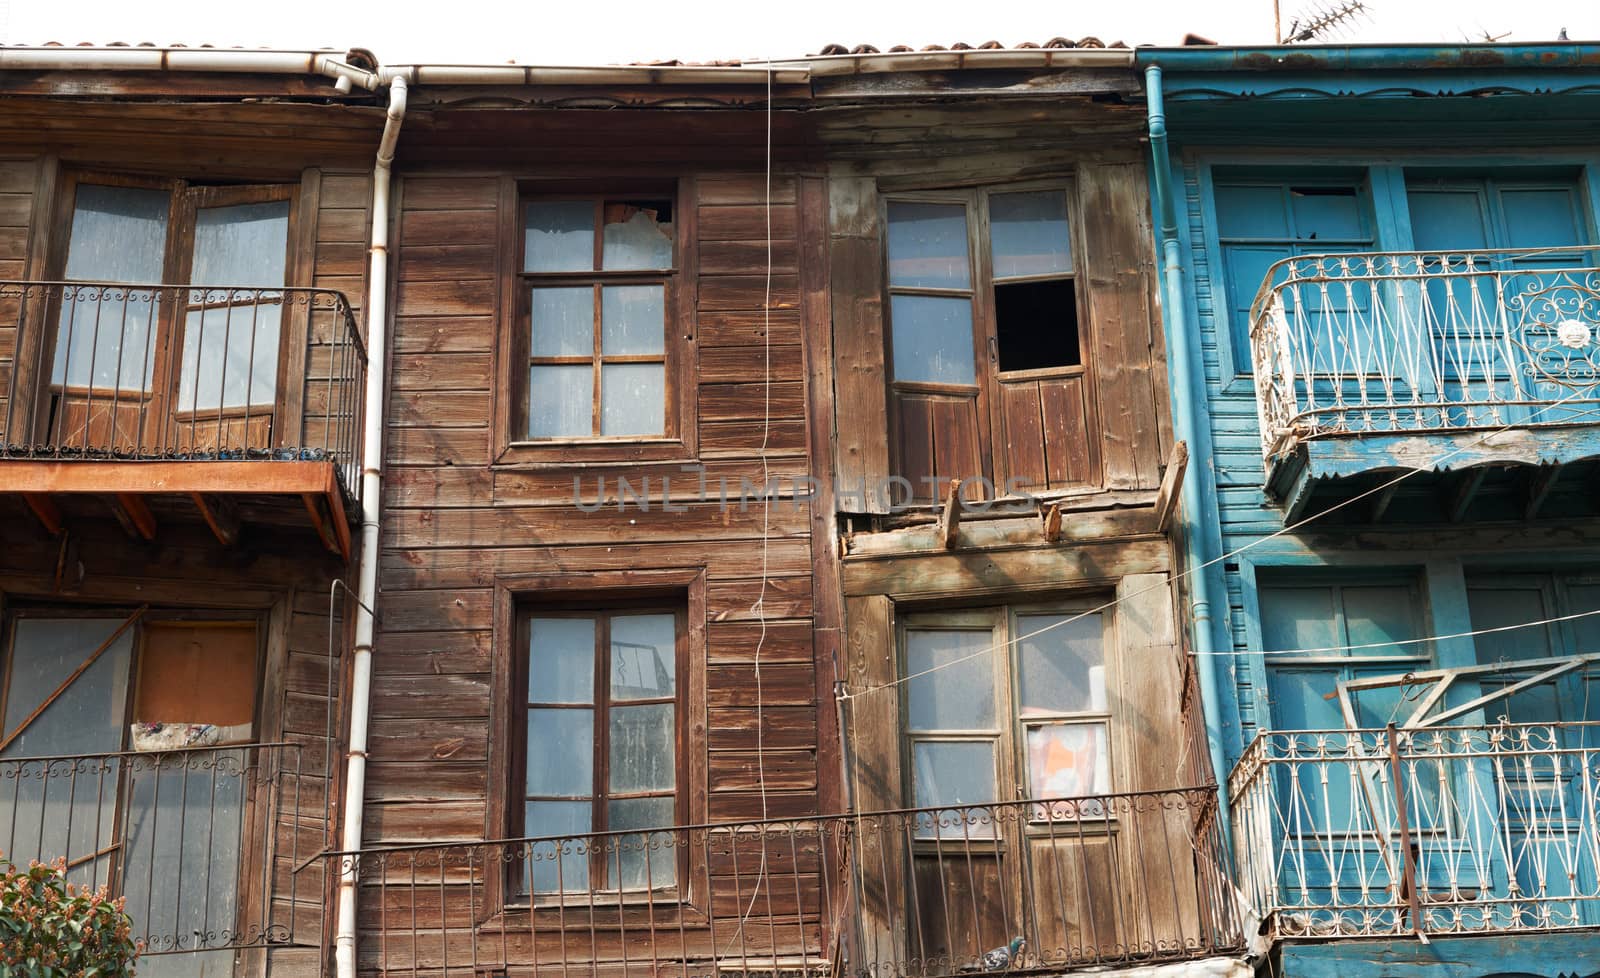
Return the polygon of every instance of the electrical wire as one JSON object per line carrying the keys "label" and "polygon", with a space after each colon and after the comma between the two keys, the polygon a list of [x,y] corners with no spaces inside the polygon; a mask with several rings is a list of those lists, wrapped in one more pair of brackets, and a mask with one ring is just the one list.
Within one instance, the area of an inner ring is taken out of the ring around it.
{"label": "electrical wire", "polygon": [[[1016,645],[1050,631],[1070,625],[1087,617],[1116,607],[1127,601],[1158,589],[1163,589],[1205,569],[1230,559],[1299,529],[1331,513],[1389,489],[1419,473],[1436,469],[1442,463],[1481,445],[1490,438],[1512,428],[1526,426],[1535,417],[1560,406],[1583,392],[1581,388],[1535,410],[1527,418],[1507,423],[1484,433],[1473,441],[1435,458],[1426,466],[1413,466],[1392,479],[1335,504],[1327,509],[1281,528],[1265,536],[1254,539],[1230,552],[1172,575],[1162,582],[1116,598],[1035,630],[914,673],[854,691],[844,691],[836,698],[842,701],[903,684],[913,680]],[[1593,408],[1564,417],[1564,422],[1600,413],[1600,408]],[[1216,655],[1260,654],[1248,651],[1237,652],[1229,650]],[[1192,649],[1187,655],[1199,656]]]}

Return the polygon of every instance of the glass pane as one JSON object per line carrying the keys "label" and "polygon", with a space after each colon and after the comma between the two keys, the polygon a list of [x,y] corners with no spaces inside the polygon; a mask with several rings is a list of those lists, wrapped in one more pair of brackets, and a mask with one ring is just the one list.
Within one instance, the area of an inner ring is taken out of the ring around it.
{"label": "glass pane", "polygon": [[967,288],[971,285],[967,246],[966,210],[965,205],[909,202],[890,202],[888,209],[889,227],[888,235],[889,279],[892,286],[917,287]]}
{"label": "glass pane", "polygon": [[1264,652],[1295,652],[1308,649],[1330,648],[1341,645],[1331,587],[1279,587],[1261,586],[1258,591]]}
{"label": "glass pane", "polygon": [[675,694],[676,622],[673,614],[615,616],[611,620],[611,651],[612,655],[611,696],[615,700],[662,698]]}
{"label": "glass pane", "polygon": [[663,364],[606,364],[602,366],[601,434],[606,436],[661,435],[665,430],[665,368]]}
{"label": "glass pane", "polygon": [[912,677],[907,684],[908,716],[909,728],[917,730],[987,730],[996,727],[993,675],[993,652],[985,651],[991,644],[992,632],[988,630],[951,630],[931,631],[918,629],[906,632],[906,673]]}
{"label": "glass pane", "polygon": [[602,353],[607,356],[638,355],[661,355],[664,351],[664,285],[634,285],[630,286],[607,286],[602,289]]}
{"label": "glass pane", "polygon": [[1361,209],[1361,199],[1358,189],[1352,186],[1291,186],[1290,191],[1290,206],[1293,212],[1295,237],[1302,241],[1351,240],[1362,240],[1368,237]]}
{"label": "glass pane", "polygon": [[668,703],[613,707],[610,713],[610,789],[617,793],[670,790],[675,786],[674,704]]}
{"label": "glass pane", "polygon": [[586,891],[589,887],[589,841],[587,834],[592,830],[592,804],[587,801],[531,801],[525,803],[524,834],[528,838],[568,837],[530,845],[525,868],[525,891],[544,893]]}
{"label": "glass pane", "polygon": [[[157,298],[152,292],[78,289],[65,291],[54,359],[52,383],[148,390],[152,379]],[[162,281],[170,199],[167,191],[80,185],[77,189],[64,278],[77,281],[157,284]]]}
{"label": "glass pane", "polygon": [[[245,798],[252,757],[239,750],[143,755],[129,761],[128,797],[121,852],[128,913],[134,922],[134,937],[150,937],[155,948],[174,937],[189,947],[214,943],[236,927],[241,842],[245,835]],[[153,960],[178,957],[184,967],[139,968],[140,975],[205,977],[219,972],[200,967],[204,963],[232,965],[232,952],[221,951],[198,955],[151,956]]]}
{"label": "glass pane", "polygon": [[534,357],[580,356],[592,358],[594,351],[594,300],[592,286],[557,288],[532,288],[531,293],[531,331],[530,354]]}
{"label": "glass pane", "polygon": [[593,710],[585,708],[569,709],[530,708],[527,713],[526,766],[526,794],[533,796],[587,797],[593,794]]}
{"label": "glass pane", "polygon": [[1068,798],[1110,792],[1110,774],[1106,725],[1102,723],[1053,723],[1030,726],[1027,731],[1027,742],[1030,788],[1034,798]]}
{"label": "glass pane", "polygon": [[634,203],[609,201],[604,204],[604,219],[602,249],[602,268],[609,270],[665,269],[672,267],[673,251],[673,224],[666,218],[670,207],[664,202],[642,202]]}
{"label": "glass pane", "polygon": [[[626,889],[657,889],[675,884],[676,862],[675,834],[670,831],[613,836],[607,843],[611,850],[606,861],[609,887]],[[661,828],[673,826],[676,820],[674,798],[623,799],[610,802],[608,808],[609,826],[612,830]]]}
{"label": "glass pane", "polygon": [[959,806],[991,804],[996,801],[994,746],[992,742],[919,742],[913,744],[914,788],[914,805],[920,809],[947,805],[957,809],[918,816],[917,834],[921,836],[962,837],[992,837],[995,831],[992,820],[981,821],[992,814],[990,810],[962,811]]}
{"label": "glass pane", "polygon": [[69,877],[76,883],[108,883],[110,866],[103,860],[87,859],[111,843],[120,768],[118,759],[103,757],[21,760],[59,755],[95,755],[118,751],[122,746],[134,629],[129,628],[24,730],[22,724],[122,623],[122,619],[20,619],[15,624],[3,723],[6,736],[19,733],[0,755],[0,782],[7,784],[8,800],[0,808],[0,840],[4,840],[6,858],[23,866],[33,857],[47,862],[58,857],[86,861]]}
{"label": "glass pane", "polygon": [[1042,713],[1103,712],[1107,710],[1102,620],[1100,614],[1091,614],[1075,620],[1069,615],[1030,615],[1017,617],[1020,677],[1019,682],[1020,710],[1023,715]]}
{"label": "glass pane", "polygon": [[890,298],[893,338],[894,380],[972,385],[975,380],[971,303],[969,299],[895,295]]}
{"label": "glass pane", "polygon": [[1072,263],[1065,194],[1061,191],[997,194],[990,197],[991,242],[994,278],[1072,273]]}
{"label": "glass pane", "polygon": [[594,699],[595,649],[595,621],[590,618],[535,618],[530,621],[530,647],[528,695],[529,702],[558,703],[592,703]]}
{"label": "glass pane", "polygon": [[284,293],[260,288],[285,285],[289,204],[288,200],[202,208],[196,214],[190,284],[219,287],[188,292],[190,304],[204,306],[187,312],[178,407],[179,411],[221,406],[273,405]]}
{"label": "glass pane", "polygon": [[525,207],[525,271],[542,272],[590,271],[594,269],[594,236],[595,204],[591,201],[545,201],[530,203]]}
{"label": "glass pane", "polygon": [[1345,621],[1347,645],[1372,645],[1376,647],[1350,650],[1350,655],[1404,655],[1427,656],[1431,652],[1426,644],[1386,644],[1419,637],[1416,595],[1408,586],[1396,584],[1385,586],[1342,587],[1341,592]]}
{"label": "glass pane", "polygon": [[531,438],[569,437],[586,437],[592,435],[593,397],[593,367],[581,365],[563,365],[557,366],[537,365],[530,368],[528,433]]}
{"label": "glass pane", "polygon": [[1219,185],[1214,188],[1213,195],[1219,236],[1226,238],[1290,239],[1291,234],[1281,186]]}
{"label": "glass pane", "polygon": [[[1508,584],[1502,587],[1468,586],[1468,601],[1471,624],[1474,631],[1499,628],[1551,618],[1543,589],[1536,585],[1520,587]],[[1476,636],[1474,640],[1477,661],[1482,664],[1552,657],[1555,653],[1551,646],[1548,628],[1541,626],[1515,629]]]}

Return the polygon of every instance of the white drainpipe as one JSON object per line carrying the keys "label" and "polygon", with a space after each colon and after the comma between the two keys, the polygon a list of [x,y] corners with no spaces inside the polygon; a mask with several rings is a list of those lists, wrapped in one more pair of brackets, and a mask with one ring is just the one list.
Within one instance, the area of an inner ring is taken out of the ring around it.
{"label": "white drainpipe", "polygon": [[[364,410],[361,541],[359,562],[355,636],[353,649],[350,718],[341,849],[350,854],[361,849],[374,631],[373,609],[376,603],[383,431],[387,357],[388,234],[392,161],[407,105],[407,82],[402,76],[390,79],[387,117],[374,168],[367,329],[368,362]],[[356,978],[356,906],[358,867],[353,855],[342,860],[337,906],[335,957],[338,978]]]}

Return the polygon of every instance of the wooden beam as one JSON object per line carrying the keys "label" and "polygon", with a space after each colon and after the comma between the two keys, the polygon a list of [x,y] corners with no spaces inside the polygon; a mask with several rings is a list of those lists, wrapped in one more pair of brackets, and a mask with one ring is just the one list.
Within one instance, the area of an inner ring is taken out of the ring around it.
{"label": "wooden beam", "polygon": [[947,487],[938,524],[938,538],[943,549],[953,549],[959,525],[961,513],[960,487],[962,482],[958,479],[951,479]]}
{"label": "wooden beam", "polygon": [[1553,489],[1563,470],[1563,465],[1558,463],[1550,465],[1541,465],[1531,470],[1523,486],[1524,508],[1524,519],[1534,520]]}
{"label": "wooden beam", "polygon": [[28,507],[34,514],[50,535],[55,536],[61,534],[63,523],[59,509],[48,495],[40,493],[23,493],[23,498]]}
{"label": "wooden beam", "polygon": [[1401,484],[1400,479],[1388,473],[1383,473],[1381,477],[1389,480],[1382,489],[1378,491],[1374,497],[1369,514],[1369,521],[1373,523],[1381,522]]}
{"label": "wooden beam", "polygon": [[155,519],[143,497],[139,494],[127,492],[116,492],[115,497],[117,509],[125,516],[124,525],[132,528],[131,532],[147,541],[154,541],[157,529]]}
{"label": "wooden beam", "polygon": [[63,461],[0,460],[0,492],[102,494],[112,490],[120,494],[186,494],[192,492],[219,494],[300,494],[306,492],[326,492],[333,477],[334,463],[321,461],[163,461],[149,462],[82,460]]}
{"label": "wooden beam", "polygon": [[318,536],[329,551],[348,558],[347,554],[341,550],[333,525],[335,521],[327,518],[324,513],[322,503],[323,497],[316,493],[303,493],[302,498]]}
{"label": "wooden beam", "polygon": [[1456,474],[1451,478],[1446,480],[1442,490],[1442,502],[1448,521],[1452,523],[1460,523],[1488,473],[1488,466],[1479,466]]}
{"label": "wooden beam", "polygon": [[1180,440],[1174,444],[1164,472],[1155,504],[1159,532],[1166,532],[1177,505],[1189,458],[1189,452],[1185,441]]}
{"label": "wooden beam", "polygon": [[1057,503],[1052,503],[1041,513],[1042,529],[1043,535],[1046,541],[1052,544],[1056,543],[1060,538],[1062,523],[1061,506]]}
{"label": "wooden beam", "polygon": [[224,546],[232,546],[237,542],[240,526],[237,504],[228,497],[211,495],[198,492],[192,492],[188,494],[202,517],[217,539]]}

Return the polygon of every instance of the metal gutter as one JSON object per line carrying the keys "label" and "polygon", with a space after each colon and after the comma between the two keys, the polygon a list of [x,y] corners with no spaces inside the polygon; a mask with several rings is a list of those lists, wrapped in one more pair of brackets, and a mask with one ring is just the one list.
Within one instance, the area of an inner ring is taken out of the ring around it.
{"label": "metal gutter", "polygon": [[1233,851],[1218,676],[1217,625],[1212,609],[1225,609],[1226,586],[1211,550],[1211,532],[1218,524],[1211,422],[1200,349],[1187,323],[1183,279],[1185,275],[1173,189],[1160,65],[1150,65],[1145,69],[1153,192],[1163,258],[1162,299],[1174,415],[1175,437],[1190,444],[1193,462],[1189,476],[1183,480],[1181,493],[1186,569],[1190,576],[1192,633],[1208,746],[1219,795],[1219,819],[1226,848]]}
{"label": "metal gutter", "polygon": [[379,75],[385,83],[400,78],[413,85],[456,86],[566,86],[599,85],[658,86],[683,85],[767,85],[769,78],[776,85],[806,84],[811,74],[805,65],[762,66],[722,65],[696,66],[692,65],[542,66],[500,65],[399,65],[380,68]]}
{"label": "metal gutter", "polygon": [[831,55],[772,62],[778,68],[805,67],[813,77],[845,75],[987,69],[1066,68],[1129,68],[1134,65],[1135,50],[1123,48],[1022,48],[1014,49],[941,50],[937,51]]}
{"label": "metal gutter", "polygon": [[0,70],[37,71],[77,70],[96,71],[195,72],[322,75],[333,80],[339,92],[349,92],[353,86],[374,92],[380,85],[378,73],[348,63],[352,53],[339,55],[326,51],[286,51],[225,48],[153,47],[51,47],[0,47]]}
{"label": "metal gutter", "polygon": [[1175,72],[1198,72],[1371,70],[1548,69],[1600,68],[1600,41],[1556,44],[1524,44],[1404,45],[1384,44],[1223,47],[1193,46],[1173,48],[1138,48],[1135,59],[1140,67],[1159,66]]}

